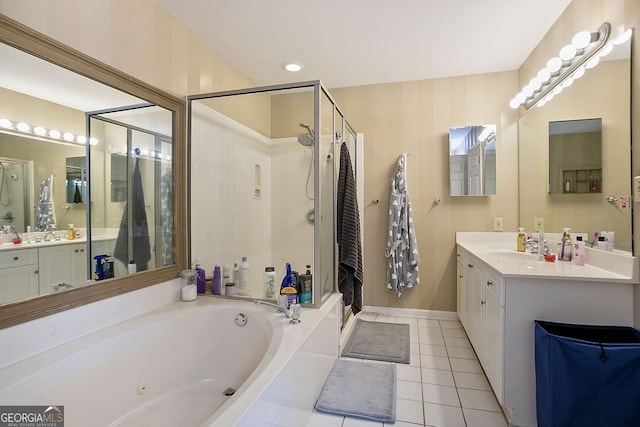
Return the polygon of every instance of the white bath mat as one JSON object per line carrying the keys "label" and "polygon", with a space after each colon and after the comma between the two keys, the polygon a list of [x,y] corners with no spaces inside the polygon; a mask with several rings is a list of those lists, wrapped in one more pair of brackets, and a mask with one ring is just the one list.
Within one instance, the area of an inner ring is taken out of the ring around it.
{"label": "white bath mat", "polygon": [[394,423],[396,418],[396,387],[397,381],[396,366],[392,364],[369,363],[342,359],[337,359],[324,385],[319,398],[316,403],[315,408],[319,411],[337,415],[349,416],[387,423]]}

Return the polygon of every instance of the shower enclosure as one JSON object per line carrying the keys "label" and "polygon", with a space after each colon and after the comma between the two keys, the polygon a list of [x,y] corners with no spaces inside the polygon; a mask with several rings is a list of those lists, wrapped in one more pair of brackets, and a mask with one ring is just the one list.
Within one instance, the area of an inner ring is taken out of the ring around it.
{"label": "shower enclosure", "polygon": [[32,207],[34,205],[33,176],[33,162],[28,160],[24,160],[0,157],[0,227],[5,226],[12,227],[21,232],[26,229],[26,226],[33,224],[34,214]]}
{"label": "shower enclosure", "polygon": [[[298,274],[305,274],[308,265],[313,276],[311,305],[320,306],[330,293],[337,291],[337,250],[335,234],[336,188],[339,163],[340,144],[346,143],[356,164],[356,134],[319,80],[306,82],[245,89],[198,95],[188,97],[189,122],[190,190],[190,259],[193,267],[198,262],[210,278],[216,265],[220,265],[222,272],[228,271],[228,282],[234,282],[239,296],[255,299],[277,299],[287,262]],[[275,267],[275,295],[266,294],[263,277],[266,267]],[[250,265],[248,285],[239,287],[237,269],[244,256]],[[360,171],[354,166],[357,176]]]}

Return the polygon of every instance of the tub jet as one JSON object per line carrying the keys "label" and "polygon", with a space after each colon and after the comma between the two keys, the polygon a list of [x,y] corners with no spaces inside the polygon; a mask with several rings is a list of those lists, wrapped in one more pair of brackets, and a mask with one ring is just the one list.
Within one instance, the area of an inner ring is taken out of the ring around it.
{"label": "tub jet", "polygon": [[224,389],[223,395],[226,396],[232,396],[237,391],[234,388],[230,387],[225,390]]}

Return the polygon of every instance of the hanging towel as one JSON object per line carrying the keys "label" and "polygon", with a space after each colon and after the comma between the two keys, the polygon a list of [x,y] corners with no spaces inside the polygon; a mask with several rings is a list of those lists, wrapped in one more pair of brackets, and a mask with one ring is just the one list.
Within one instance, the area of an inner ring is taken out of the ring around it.
{"label": "hanging towel", "polygon": [[419,265],[420,261],[415,231],[412,216],[412,209],[406,182],[406,154],[402,154],[398,160],[397,166],[391,180],[391,190],[389,210],[389,218],[388,241],[385,252],[385,256],[388,260],[387,265],[387,290],[396,292],[400,299],[405,288],[411,288],[419,283]]}
{"label": "hanging towel", "polygon": [[54,176],[51,175],[41,182],[39,199],[37,207],[35,231],[48,231],[52,226],[56,224],[56,220],[53,202],[53,182]]}
{"label": "hanging towel", "polygon": [[74,198],[73,202],[76,203],[82,203],[82,198],[81,193],[79,188],[79,184],[76,180],[75,185]]}
{"label": "hanging towel", "polygon": [[355,315],[362,310],[362,290],[363,278],[362,255],[359,212],[358,208],[356,184],[349,152],[346,142],[342,142],[340,152],[340,162],[337,189],[337,241],[339,249],[339,266],[338,281],[339,289],[342,294],[345,306],[351,305],[352,311]]}
{"label": "hanging towel", "polygon": [[162,175],[160,182],[161,184],[161,202],[162,212],[161,216],[162,220],[162,251],[163,265],[170,265],[175,263],[174,247],[173,242],[173,212],[172,177],[171,168]]}
{"label": "hanging towel", "polygon": [[[134,169],[132,176],[132,195],[130,199],[132,206],[132,223],[130,228],[128,222],[128,201],[125,205],[123,215],[121,221],[114,251],[115,258],[127,265],[130,260],[134,260],[137,267],[137,271],[144,271],[148,269],[148,262],[151,258],[149,236],[144,197],[139,162],[139,158],[136,158]],[[129,253],[129,233],[131,233],[132,245],[132,254]]]}

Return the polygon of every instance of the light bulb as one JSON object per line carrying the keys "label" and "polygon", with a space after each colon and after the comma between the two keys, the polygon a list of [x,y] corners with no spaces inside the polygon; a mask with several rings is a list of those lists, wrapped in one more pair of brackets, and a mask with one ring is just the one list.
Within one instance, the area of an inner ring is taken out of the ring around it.
{"label": "light bulb", "polygon": [[572,77],[568,77],[567,80],[566,78],[562,84],[562,87],[565,88],[566,88],[572,85],[574,81],[574,78]]}
{"label": "light bulb", "polygon": [[30,126],[27,124],[23,122],[21,122],[16,125],[16,129],[17,129],[23,132],[27,132],[30,130]]}
{"label": "light bulb", "polygon": [[555,96],[561,93],[563,89],[563,87],[562,85],[558,85],[553,89],[552,94]]}
{"label": "light bulb", "polygon": [[591,33],[588,31],[582,31],[578,33],[572,38],[572,45],[577,49],[583,49],[589,45],[591,43],[592,39]]}
{"label": "light bulb", "polygon": [[49,136],[53,138],[60,138],[61,134],[58,130],[53,129],[49,131]]}
{"label": "light bulb", "polygon": [[577,51],[576,47],[571,44],[568,44],[561,49],[559,53],[559,57],[564,61],[569,61],[574,58],[577,52]]}
{"label": "light bulb", "polygon": [[526,85],[523,89],[523,91],[522,91],[527,98],[532,96],[534,91],[534,90],[530,85]]}
{"label": "light bulb", "polygon": [[553,57],[548,61],[546,65],[546,69],[552,74],[557,72],[558,71],[559,71],[562,66],[562,60],[558,57]]}
{"label": "light bulb", "polygon": [[514,97],[509,103],[509,105],[512,109],[516,109],[520,106],[520,102]]}
{"label": "light bulb", "polygon": [[89,139],[90,146],[91,145],[97,145],[98,143],[98,142],[97,138],[93,137]]}
{"label": "light bulb", "polygon": [[539,107],[541,107],[545,105],[546,103],[545,99],[541,99],[537,104],[536,106]]}
{"label": "light bulb", "polygon": [[583,67],[579,67],[572,76],[574,80],[578,79],[583,76],[585,72],[585,68]]}
{"label": "light bulb", "polygon": [[619,37],[613,42],[616,45],[622,44],[629,40],[630,39],[632,34],[632,30],[630,29],[628,29]]}
{"label": "light bulb", "polygon": [[516,96],[516,98],[515,98],[519,103],[520,104],[524,103],[526,99],[526,97],[523,92],[519,92]]}
{"label": "light bulb", "polygon": [[67,141],[71,142],[75,140],[75,136],[71,133],[69,132],[65,132],[63,135],[63,139]]}
{"label": "light bulb", "polygon": [[593,57],[586,63],[584,67],[585,69],[589,69],[593,68],[599,64],[600,58],[600,57],[596,55],[596,56]]}
{"label": "light bulb", "polygon": [[86,138],[86,137],[82,135],[78,135],[76,138],[76,141],[81,144],[86,144],[87,139]]}
{"label": "light bulb", "polygon": [[542,83],[544,83],[548,82],[551,76],[551,74],[545,67],[538,72],[537,77]]}
{"label": "light bulb", "polygon": [[46,130],[44,127],[40,126],[36,126],[34,129],[34,133],[40,136],[45,136],[46,134]]}
{"label": "light bulb", "polygon": [[7,119],[3,118],[1,119],[0,120],[0,127],[5,128],[11,128],[11,121]]}
{"label": "light bulb", "polygon": [[282,64],[282,69],[283,69],[290,72],[296,72],[300,71],[303,67],[303,65],[299,63],[295,62],[286,62]]}
{"label": "light bulb", "polygon": [[614,47],[612,43],[608,43],[598,54],[598,55],[600,58],[604,57],[608,55],[613,51],[613,47]]}
{"label": "light bulb", "polygon": [[529,85],[534,91],[538,91],[541,88],[542,84],[541,80],[537,77],[535,77],[530,80]]}

